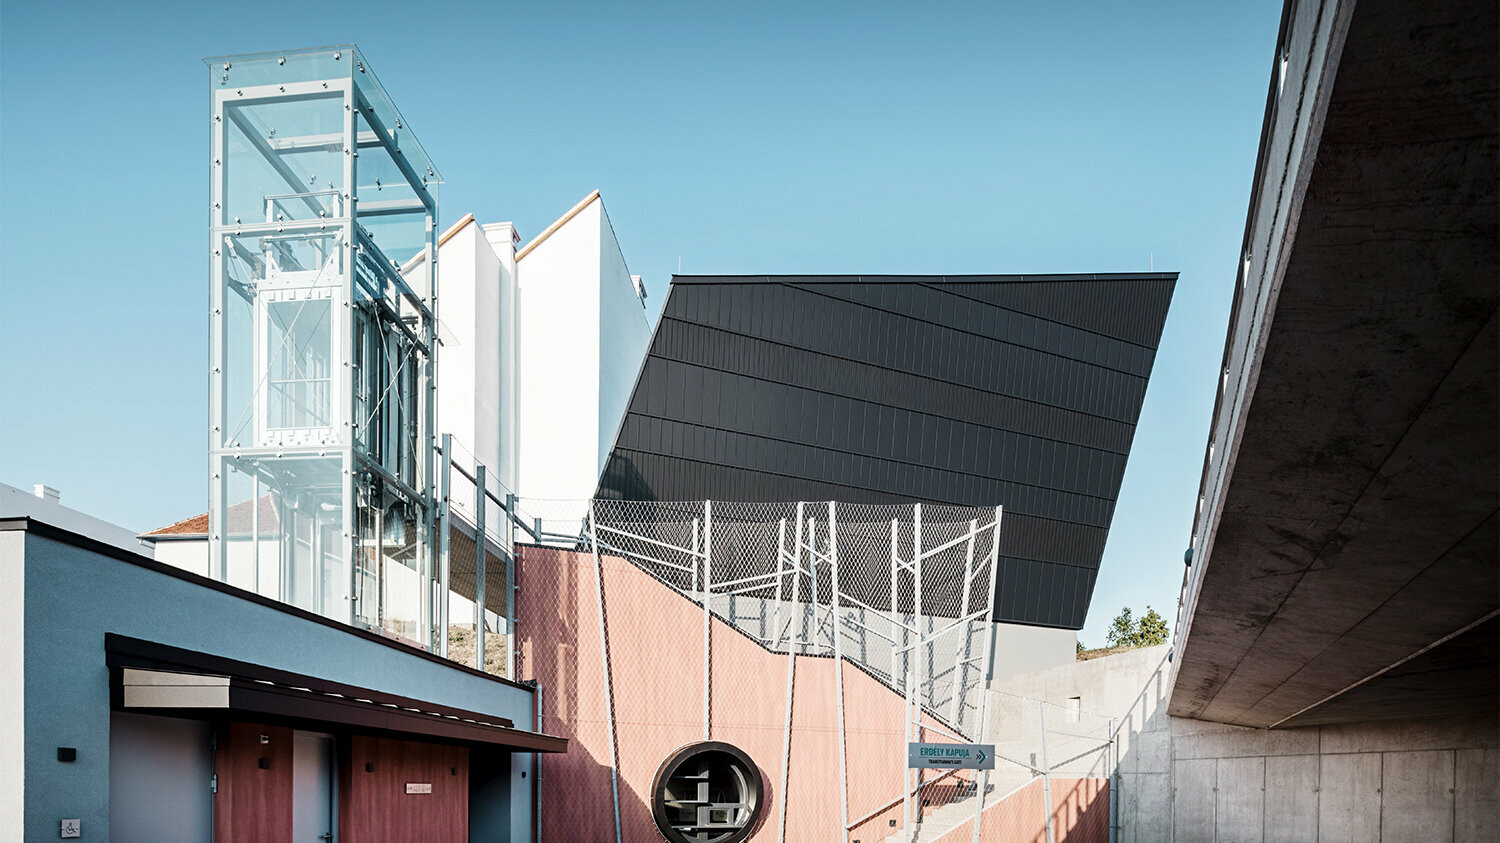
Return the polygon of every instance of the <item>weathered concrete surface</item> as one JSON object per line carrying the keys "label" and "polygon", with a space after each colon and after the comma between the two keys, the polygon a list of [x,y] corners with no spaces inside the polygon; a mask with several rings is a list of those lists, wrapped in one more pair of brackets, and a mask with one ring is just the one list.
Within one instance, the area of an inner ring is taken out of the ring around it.
{"label": "weathered concrete surface", "polygon": [[[1500,839],[1500,713],[1266,730],[1176,717],[1167,714],[1167,647],[1139,650],[996,681],[996,695],[1025,695],[1060,705],[1077,696],[1085,715],[1112,718],[1120,725],[1120,754],[1112,788],[1117,804],[1117,841],[1223,841],[1489,841]],[[997,745],[1008,741],[1003,721],[995,723]]]}
{"label": "weathered concrete surface", "polygon": [[1247,233],[1248,270],[1231,325],[1224,388],[1216,416],[1179,636],[1171,714],[1260,728],[1494,711],[1500,703],[1500,635],[1484,624],[1499,611],[1497,503],[1500,499],[1500,337],[1496,280],[1500,267],[1500,91],[1497,5],[1491,0],[1304,0],[1292,3],[1283,36],[1291,54],[1284,87],[1273,78],[1267,129]]}

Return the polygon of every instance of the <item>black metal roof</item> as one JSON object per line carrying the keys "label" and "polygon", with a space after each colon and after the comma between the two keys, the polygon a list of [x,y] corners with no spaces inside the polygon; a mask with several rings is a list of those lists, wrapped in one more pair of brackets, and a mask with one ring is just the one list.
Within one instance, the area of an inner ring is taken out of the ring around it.
{"label": "black metal roof", "polygon": [[1177,274],[1167,273],[1062,275],[834,276],[675,276],[600,484],[599,497],[648,500],[835,500],[860,503],[926,502],[1006,508],[996,618],[1005,621],[1070,628],[1083,625],[1134,431]]}

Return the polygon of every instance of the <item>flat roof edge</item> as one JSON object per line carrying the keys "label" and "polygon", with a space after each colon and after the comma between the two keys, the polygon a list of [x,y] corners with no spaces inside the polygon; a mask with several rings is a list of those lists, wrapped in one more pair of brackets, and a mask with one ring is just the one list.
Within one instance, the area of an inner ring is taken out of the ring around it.
{"label": "flat roof edge", "polygon": [[69,545],[267,607],[299,619],[306,620],[446,666],[450,668],[535,694],[533,686],[484,672],[400,641],[331,619],[285,603],[163,563],[143,554],[138,554],[29,516],[0,517],[0,532],[22,532]]}
{"label": "flat roof edge", "polygon": [[752,274],[720,275],[672,275],[670,284],[724,284],[789,282],[814,283],[1029,283],[1067,281],[1077,282],[1094,281],[1177,281],[1179,272],[1152,272],[1131,273],[1035,273],[1013,274],[931,274],[927,275],[895,274]]}

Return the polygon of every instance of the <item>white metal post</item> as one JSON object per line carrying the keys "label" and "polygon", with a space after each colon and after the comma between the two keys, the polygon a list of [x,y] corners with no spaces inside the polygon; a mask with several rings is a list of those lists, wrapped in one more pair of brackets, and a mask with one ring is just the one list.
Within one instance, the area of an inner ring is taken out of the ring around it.
{"label": "white metal post", "polygon": [[[997,507],[992,527],[989,595],[985,617],[985,661],[983,691],[981,699],[980,725],[981,743],[989,743],[991,730],[990,715],[991,708],[994,655],[994,628],[993,615],[996,596],[998,569],[998,551],[1001,534],[1003,508]],[[983,809],[988,787],[989,772],[985,771],[981,776],[976,776],[977,796],[973,829],[972,843],[979,843]]]}
{"label": "white metal post", "polygon": [[1109,771],[1110,788],[1109,793],[1109,830],[1108,837],[1109,843],[1116,843],[1118,836],[1118,807],[1119,797],[1118,786],[1119,780],[1118,775],[1117,742],[1116,719],[1111,717],[1108,722],[1109,738],[1106,761]]}
{"label": "white metal post", "polygon": [[711,621],[710,600],[712,584],[712,529],[711,500],[704,502],[704,531],[703,564],[704,571],[703,588],[703,702],[704,740],[711,740],[711,654],[710,650],[711,634]]}
{"label": "white metal post", "polygon": [[776,603],[773,615],[772,631],[774,638],[770,643],[773,650],[779,648],[781,636],[781,618],[785,587],[784,579],[785,575],[785,547],[786,519],[779,520],[778,531],[778,540],[776,588]]}
{"label": "white metal post", "polygon": [[[990,742],[990,697],[996,696],[991,686],[995,680],[995,596],[1001,562],[1001,517],[1004,512],[1001,507],[995,507],[995,522],[990,528],[990,600],[984,608],[984,692],[980,697],[980,742]],[[974,843],[980,843],[980,827],[984,821],[984,801],[990,788],[990,772],[985,770],[982,774],[975,774],[975,786],[978,790],[974,805]]]}
{"label": "white metal post", "polygon": [[[916,647],[916,673],[920,684],[930,668],[930,663],[923,658],[923,641],[927,636],[922,617],[924,608],[923,543],[922,504],[918,503],[914,505],[914,576]],[[922,689],[919,683],[917,696],[918,709],[912,713],[914,717],[920,717],[920,701],[922,697]],[[920,769],[918,773],[919,781],[922,774]],[[930,696],[930,684],[927,692]]]}
{"label": "white metal post", "polygon": [[806,628],[808,632],[806,644],[812,648],[809,652],[817,652],[818,627],[819,583],[816,522],[816,518],[809,518],[807,540],[809,546],[808,563],[808,568],[811,573],[810,580],[810,606],[805,616],[808,624]]}
{"label": "white metal post", "polygon": [[[357,270],[355,260],[355,227],[358,209],[358,134],[355,115],[358,109],[352,78],[342,85],[344,164],[342,197],[344,201],[341,212],[344,219],[341,241],[337,246],[342,253],[344,271],[341,281],[341,295],[347,312],[340,319],[344,327],[339,340],[345,365],[339,376],[339,394],[344,397],[346,433],[351,447],[344,452],[343,500],[352,504],[357,498],[354,490],[357,482],[353,455],[356,444],[356,428],[352,406],[354,353],[353,326],[356,320],[353,306]],[[360,582],[354,506],[347,505],[342,508],[342,537],[348,557],[351,589],[348,601],[350,624],[357,625],[355,582]],[[377,554],[383,552],[377,540]]]}
{"label": "white metal post", "polygon": [[516,574],[516,566],[518,557],[515,546],[515,525],[511,515],[514,511],[517,499],[514,494],[507,493],[505,501],[505,510],[503,514],[507,559],[505,570],[506,626],[506,644],[505,677],[512,680],[516,680],[515,662],[518,639],[516,632],[518,588]]}
{"label": "white metal post", "polygon": [[836,503],[831,500],[828,504],[829,562],[831,577],[831,591],[832,633],[836,675],[840,794],[842,839],[847,842],[849,838],[848,785],[845,722],[843,664],[840,629],[840,584],[838,554]]}
{"label": "white metal post", "polygon": [[[903,714],[905,739],[908,744],[913,740],[913,733],[911,712],[913,679],[911,667],[912,662],[909,648],[910,630],[903,611],[901,615],[902,637]],[[903,795],[903,832],[909,840],[913,834],[911,795],[914,771],[903,761],[902,791]],[[898,533],[898,520],[892,519],[892,613],[896,615],[899,554]],[[892,668],[894,674],[895,662],[893,653]]]}
{"label": "white metal post", "polygon": [[1039,700],[1037,704],[1039,713],[1041,760],[1043,783],[1045,819],[1045,831],[1047,843],[1055,843],[1055,835],[1053,821],[1053,808],[1050,784],[1050,766],[1047,754],[1045,711],[1045,702]]}
{"label": "white metal post", "polygon": [[[542,754],[538,752],[532,752],[533,801],[532,810],[533,842],[540,837],[541,823],[541,762]],[[535,689],[534,725],[533,730],[538,733],[546,733],[543,727],[544,697],[544,688],[539,682]]]}
{"label": "white metal post", "polygon": [[440,476],[441,484],[441,499],[439,505],[439,536],[440,592],[438,608],[439,627],[439,654],[447,659],[449,650],[449,606],[451,594],[450,545],[451,476],[452,458],[451,434],[444,433],[442,437],[443,464]]}
{"label": "white metal post", "polygon": [[[964,642],[962,656],[954,667],[954,687],[952,693],[949,721],[957,728],[961,729],[960,720],[962,713],[962,694],[971,651],[972,628],[967,621],[963,630]],[[977,527],[977,520],[971,520],[968,540],[966,548],[962,600],[959,617],[967,617],[970,612],[971,591],[973,572],[973,558]]]}
{"label": "white metal post", "polygon": [[[789,636],[787,649],[783,761],[778,813],[777,837],[778,843],[784,843],[786,834],[787,795],[788,791],[794,689],[796,646]],[[794,557],[792,567],[792,598],[795,602],[800,595],[800,584],[798,580],[802,550],[804,503],[798,502],[796,512],[796,524],[794,532]],[[776,635],[779,641],[781,634],[779,626]],[[789,631],[792,623],[789,618]]]}
{"label": "white metal post", "polygon": [[591,501],[588,514],[589,543],[592,551],[594,566],[597,610],[600,632],[600,649],[606,700],[606,716],[610,749],[610,766],[616,843],[621,843],[622,839],[619,805],[618,752],[608,642],[608,636],[602,568],[598,545],[595,521],[595,508]]}
{"label": "white metal post", "polygon": [[[259,552],[260,534],[260,479],[258,474],[252,474],[251,535],[251,558],[253,562],[254,582],[254,589],[257,594],[262,594],[260,579],[260,556]],[[222,528],[224,533],[228,534],[227,525]]]}
{"label": "white metal post", "polygon": [[476,669],[485,673],[485,643],[486,636],[485,621],[486,581],[486,513],[487,509],[486,488],[486,467],[482,464],[476,464],[476,525],[475,529],[476,559]]}

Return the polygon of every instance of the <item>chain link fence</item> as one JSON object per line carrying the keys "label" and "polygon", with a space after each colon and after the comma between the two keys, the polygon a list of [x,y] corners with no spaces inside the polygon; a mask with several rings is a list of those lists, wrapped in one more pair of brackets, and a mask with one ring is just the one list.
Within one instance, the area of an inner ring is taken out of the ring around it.
{"label": "chain link fence", "polygon": [[[539,685],[537,729],[570,739],[569,753],[543,758],[538,776],[540,840],[659,840],[653,802],[663,760],[687,746],[707,740],[729,742],[752,758],[763,785],[756,796],[717,786],[706,790],[702,813],[680,812],[684,839],[714,840],[740,821],[755,824],[752,841],[906,841],[968,838],[980,811],[1025,814],[1010,821],[1066,827],[1076,788],[1050,782],[1106,776],[1112,749],[1108,722],[1089,713],[989,692],[997,539],[1003,518],[997,509],[809,503],[646,502],[516,499],[487,478],[480,496],[477,469],[454,447],[449,502],[448,657],[476,665],[475,602],[481,592],[486,609],[485,670]],[[994,743],[994,771],[907,769],[907,742]],[[483,567],[474,536],[486,535]]]}

